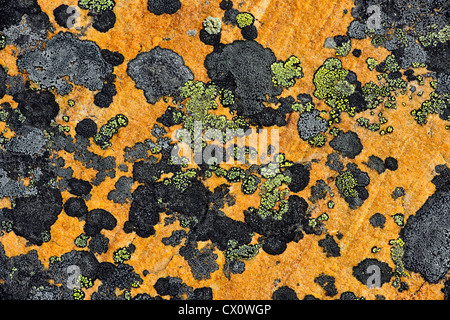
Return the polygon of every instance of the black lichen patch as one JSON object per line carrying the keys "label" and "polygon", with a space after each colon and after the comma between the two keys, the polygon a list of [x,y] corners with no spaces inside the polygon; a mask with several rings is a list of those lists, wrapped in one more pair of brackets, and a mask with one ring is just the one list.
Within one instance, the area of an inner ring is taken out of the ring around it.
{"label": "black lichen patch", "polygon": [[92,27],[98,31],[103,33],[107,32],[114,27],[116,20],[116,16],[113,10],[115,6],[115,0],[101,1],[79,0],[77,5],[82,9],[89,10],[88,16],[93,17]]}
{"label": "black lichen patch", "polygon": [[236,9],[231,6],[230,8],[226,9],[224,15],[223,19],[224,23],[229,24],[236,25],[236,18],[239,13],[239,10]]}
{"label": "black lichen patch", "polygon": [[3,67],[3,66],[0,65],[0,99],[2,99],[5,95],[7,91],[7,80],[8,76],[7,73]]}
{"label": "black lichen patch", "polygon": [[88,246],[89,250],[89,251],[95,254],[102,254],[107,252],[109,247],[109,239],[102,234],[100,233],[95,235],[90,239]]}
{"label": "black lichen patch", "polygon": [[14,100],[18,103],[18,107],[20,111],[26,118],[23,124],[26,124],[40,128],[48,128],[51,122],[59,112],[59,106],[55,100],[55,95],[48,91],[42,91],[38,92],[28,89],[29,90],[22,91],[13,96]]}
{"label": "black lichen patch", "polygon": [[130,232],[134,231],[139,237],[149,237],[155,233],[154,227],[159,221],[159,213],[164,211],[164,208],[157,203],[158,196],[155,190],[144,186],[140,186],[132,193],[133,201],[129,213],[129,218],[127,222],[125,222],[124,229],[125,232]]}
{"label": "black lichen patch", "polygon": [[94,104],[99,107],[102,108],[109,108],[113,101],[113,97],[117,94],[115,83],[116,76],[114,75],[110,75],[106,77],[106,80],[100,92],[97,93],[94,97]]}
{"label": "black lichen patch", "polygon": [[170,237],[166,237],[162,239],[162,241],[165,245],[169,245],[173,247],[177,246],[177,245],[181,244],[182,240],[187,237],[187,232],[184,230],[177,230],[173,231]]}
{"label": "black lichen patch", "polygon": [[142,282],[142,278],[135,272],[133,266],[123,263],[121,263],[114,268],[112,274],[106,279],[102,283],[103,288],[99,288],[98,294],[101,294],[103,290],[108,289],[118,288],[119,290],[123,290],[127,289],[130,290],[133,286]]}
{"label": "black lichen patch", "polygon": [[279,255],[283,253],[287,248],[287,243],[275,237],[270,237],[266,238],[262,247],[263,251],[271,255]]}
{"label": "black lichen patch", "polygon": [[332,297],[336,295],[338,293],[337,289],[335,285],[335,278],[333,277],[322,273],[317,277],[314,280],[314,282],[321,286],[325,291],[325,295],[328,296]]}
{"label": "black lichen patch", "polygon": [[252,231],[249,225],[240,221],[234,220],[226,216],[222,216],[211,214],[205,217],[205,219],[198,227],[196,231],[197,240],[202,241],[211,240],[215,245],[216,243],[218,249],[223,251],[227,249],[229,240],[236,240],[238,245],[249,244],[251,241],[251,235]]}
{"label": "black lichen patch", "polygon": [[37,0],[31,0],[24,2],[19,2],[12,0],[7,0],[2,2],[0,9],[0,32],[12,26],[17,25],[22,21],[22,17],[26,14],[28,18],[33,29],[38,30],[46,29],[50,27],[50,24],[48,16],[42,10],[39,5]]}
{"label": "black lichen patch", "polygon": [[436,190],[440,190],[445,191],[449,190],[450,186],[450,170],[447,166],[443,165],[439,165],[437,166],[436,166],[435,170],[437,174],[432,180],[432,182],[435,186]]}
{"label": "black lichen patch", "polygon": [[450,42],[448,40],[442,43],[438,43],[434,46],[429,46],[424,49],[427,53],[428,57],[427,61],[427,65],[429,69],[436,72],[441,73],[450,74],[450,69],[448,64],[444,63],[445,59],[447,59],[450,54]]}
{"label": "black lichen patch", "polygon": [[446,300],[450,300],[450,280],[446,280],[444,283],[444,287],[440,290],[444,293],[444,299]]}
{"label": "black lichen patch", "polygon": [[214,52],[206,56],[205,65],[209,76],[214,83],[225,89],[231,90],[235,97],[235,104],[231,108],[237,110],[238,114],[242,115],[246,117],[251,117],[263,111],[265,107],[263,103],[266,99],[266,95],[271,96],[275,96],[281,94],[281,89],[275,86],[272,80],[272,76],[271,65],[277,61],[273,52],[254,41],[242,41],[238,40],[224,46],[221,52]]}
{"label": "black lichen patch", "polygon": [[223,0],[219,5],[222,10],[228,10],[232,8],[233,8],[233,2],[230,0]]}
{"label": "black lichen patch", "polygon": [[290,191],[294,192],[298,192],[303,190],[308,186],[310,179],[310,172],[307,167],[299,163],[291,166],[287,169],[286,170],[286,175],[290,177],[291,181],[288,185]]}
{"label": "black lichen patch", "polygon": [[50,233],[50,228],[56,221],[62,209],[62,198],[60,193],[58,190],[51,188],[41,188],[36,196],[17,198],[15,208],[10,212],[13,225],[13,230],[16,234],[25,238],[33,244],[41,245],[45,240],[45,233]]}
{"label": "black lichen patch", "polygon": [[173,299],[181,299],[182,295],[186,295],[188,299],[192,299],[193,295],[193,289],[185,284],[180,278],[176,277],[166,277],[164,278],[159,278],[154,285],[156,292],[161,296],[169,296]]}
{"label": "black lichen patch", "polygon": [[250,209],[244,212],[245,218],[245,222],[256,232],[267,237],[262,248],[266,252],[270,254],[280,254],[285,251],[287,242],[297,241],[303,237],[303,233],[300,229],[301,226],[307,226],[309,214],[306,213],[308,206],[306,200],[295,195],[291,195],[288,200],[288,209],[286,213],[284,213],[281,219],[276,219],[270,216],[264,218],[255,210]]}
{"label": "black lichen patch", "polygon": [[185,117],[184,113],[176,108],[169,106],[163,115],[157,119],[157,121],[167,127],[170,127],[182,123]]}
{"label": "black lichen patch", "polygon": [[71,178],[68,182],[69,192],[74,195],[79,196],[83,196],[87,195],[91,192],[92,188],[92,185],[87,181],[80,179]]}
{"label": "black lichen patch", "polygon": [[360,49],[355,49],[352,51],[352,55],[358,58],[361,56],[362,52]]}
{"label": "black lichen patch", "polygon": [[341,255],[340,252],[340,248],[338,244],[334,239],[335,238],[331,235],[327,234],[325,238],[318,241],[318,245],[323,248],[324,252],[325,252],[327,257],[338,257]]}
{"label": "black lichen patch", "polygon": [[360,154],[363,148],[359,136],[355,132],[351,131],[345,132],[341,131],[334,139],[329,142],[330,146],[344,156],[353,159]]}
{"label": "black lichen patch", "polygon": [[116,22],[116,16],[113,10],[105,10],[107,11],[97,12],[92,12],[92,11],[87,15],[93,16],[94,20],[92,25],[94,29],[95,29],[100,32],[105,33],[109,31],[109,30],[113,28]]}
{"label": "black lichen patch", "polygon": [[202,288],[198,288],[194,289],[193,294],[192,300],[213,300],[213,293],[212,288],[208,287],[200,287]]}
{"label": "black lichen patch", "polygon": [[[97,259],[94,254],[88,251],[81,251],[73,250],[64,254],[58,259],[53,260],[53,263],[51,263],[48,271],[55,283],[64,285],[64,288],[69,282],[69,278],[74,271],[70,266],[75,266],[80,272],[83,276],[87,277],[93,281],[97,279],[99,263]],[[75,280],[74,283],[70,283],[75,285]]]}
{"label": "black lichen patch", "polygon": [[94,236],[100,233],[102,229],[111,230],[115,228],[117,224],[116,218],[109,212],[103,209],[94,209],[89,211],[86,217],[86,220],[84,228],[84,232],[89,236]]}
{"label": "black lichen patch", "polygon": [[357,266],[353,267],[353,276],[364,285],[373,285],[369,278],[373,276],[377,277],[376,271],[379,270],[379,280],[378,278],[380,287],[385,283],[389,282],[393,275],[393,271],[390,266],[386,263],[372,258],[367,258],[359,262]]}
{"label": "black lichen patch", "polygon": [[258,32],[256,26],[252,25],[250,25],[243,28],[242,28],[241,32],[244,39],[249,40],[254,40],[257,38],[258,34]]}
{"label": "black lichen patch", "polygon": [[72,217],[78,217],[78,218],[87,216],[88,210],[87,206],[85,202],[82,198],[78,197],[72,197],[67,200],[64,204],[64,210],[66,214]]}
{"label": "black lichen patch", "polygon": [[56,21],[58,25],[65,28],[69,28],[68,23],[73,23],[73,19],[71,22],[70,19],[73,14],[71,7],[65,4],[63,4],[54,9],[53,13]]}
{"label": "black lichen patch", "polygon": [[101,51],[101,55],[104,60],[108,63],[115,67],[121,65],[124,61],[124,57],[120,52],[108,50],[109,49],[102,49]]}
{"label": "black lichen patch", "polygon": [[76,134],[77,134],[86,138],[89,138],[94,136],[97,132],[97,126],[96,122],[91,119],[83,119],[76,125],[75,130]]}
{"label": "black lichen patch", "polygon": [[398,162],[396,158],[392,157],[387,157],[384,162],[385,166],[388,170],[394,171],[398,169]]}
{"label": "black lichen patch", "polygon": [[345,291],[347,292],[343,292],[340,296],[340,300],[356,300],[357,298],[357,297],[354,293],[350,291]]}
{"label": "black lichen patch", "polygon": [[315,185],[311,187],[311,197],[308,199],[312,202],[315,203],[320,199],[325,199],[327,195],[331,191],[330,187],[326,184],[324,180],[318,180]]}
{"label": "black lichen patch", "polygon": [[170,96],[175,98],[179,98],[180,91],[185,82],[189,80],[193,80],[194,76],[191,70],[186,66],[182,57],[175,52],[169,49],[164,49],[158,46],[147,52],[143,52],[138,54],[135,59],[131,60],[128,64],[127,73],[135,82],[137,88],[143,90],[146,98],[150,104],[154,104],[161,98],[165,96]]}
{"label": "black lichen patch", "polygon": [[221,36],[221,32],[214,33],[210,33],[208,32],[203,28],[202,28],[199,33],[200,39],[203,43],[207,45],[216,46],[216,47],[220,44]]}
{"label": "black lichen patch", "polygon": [[148,5],[147,7],[149,11],[156,15],[169,14],[173,14],[177,12],[181,7],[181,3],[180,0],[148,0]]}
{"label": "black lichen patch", "polygon": [[273,292],[272,296],[272,300],[298,300],[298,297],[295,291],[291,288],[287,286],[283,286],[278,288]]}
{"label": "black lichen patch", "polygon": [[[6,255],[2,244],[0,244],[0,263],[2,267],[0,270],[0,278],[2,281],[0,285],[0,293],[3,300],[25,300],[38,299],[40,295],[42,299],[62,299],[63,294],[59,288],[55,286],[50,286],[48,282],[49,277],[45,271],[43,265],[39,259],[36,251],[31,249],[28,253],[9,258]],[[34,291],[33,288],[41,287],[43,290],[39,292]]]}
{"label": "black lichen patch", "polygon": [[374,227],[384,228],[384,223],[385,225],[386,220],[385,216],[380,213],[376,213],[372,215],[369,220],[370,224]]}

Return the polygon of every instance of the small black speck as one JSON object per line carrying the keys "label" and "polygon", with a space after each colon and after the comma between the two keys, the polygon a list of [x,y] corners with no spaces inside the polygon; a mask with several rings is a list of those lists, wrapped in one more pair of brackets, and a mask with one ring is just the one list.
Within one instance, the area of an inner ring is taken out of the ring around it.
{"label": "small black speck", "polygon": [[387,157],[385,160],[385,167],[389,170],[394,171],[398,169],[398,163],[397,159],[396,159],[392,157]]}
{"label": "small black speck", "polygon": [[361,56],[362,52],[360,49],[354,49],[352,52],[353,56],[357,57],[357,58]]}

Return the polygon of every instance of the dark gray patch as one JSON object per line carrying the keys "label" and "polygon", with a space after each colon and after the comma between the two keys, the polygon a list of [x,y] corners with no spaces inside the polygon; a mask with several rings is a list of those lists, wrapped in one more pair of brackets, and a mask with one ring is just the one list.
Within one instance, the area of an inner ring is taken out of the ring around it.
{"label": "dark gray patch", "polygon": [[380,174],[386,171],[385,165],[383,159],[380,158],[376,156],[372,155],[373,156],[369,156],[368,163],[365,163],[369,168],[374,170],[378,172]]}
{"label": "dark gray patch", "polygon": [[161,98],[165,96],[170,96],[176,98],[179,96],[181,87],[189,80],[193,80],[194,76],[191,70],[186,66],[182,57],[175,52],[169,49],[164,49],[158,46],[147,52],[143,52],[138,54],[135,59],[131,60],[128,64],[127,72],[136,84],[136,88],[143,90],[148,103],[155,104]]}
{"label": "dark gray patch", "polygon": [[403,260],[407,269],[419,273],[430,283],[436,283],[445,276],[450,268],[450,192],[447,190],[437,190],[433,195],[429,197],[423,206],[418,210],[416,214],[408,218],[405,226],[401,232],[401,237],[405,243]]}
{"label": "dark gray patch", "polygon": [[107,198],[115,203],[118,203],[123,204],[133,199],[132,198],[131,189],[134,183],[134,182],[133,178],[129,177],[121,176],[115,184],[115,189],[109,192]]}
{"label": "dark gray patch", "polygon": [[16,134],[6,145],[7,151],[25,154],[32,156],[35,155],[42,155],[45,150],[44,146],[45,147],[48,141],[45,137],[44,132],[38,128],[26,127],[22,127]]}
{"label": "dark gray patch", "polygon": [[320,117],[320,111],[316,109],[310,112],[305,112],[300,115],[299,120],[297,125],[297,129],[302,140],[306,141],[318,135],[319,133],[324,132],[328,129],[328,125],[326,120]]}
{"label": "dark gray patch", "polygon": [[219,269],[219,267],[216,261],[218,255],[214,253],[214,246],[207,246],[199,250],[191,245],[187,245],[180,249],[180,255],[184,257],[187,260],[190,267],[193,275],[196,280],[201,280],[210,279],[212,273]]}
{"label": "dark gray patch", "polygon": [[113,72],[113,67],[104,61],[101,55],[99,46],[94,42],[86,40],[80,40],[76,38],[70,33],[65,33],[61,32],[46,42],[45,50],[28,51],[18,57],[17,65],[20,72],[26,71],[29,75],[30,80],[35,81],[45,88],[50,88],[55,87],[60,95],[66,95],[72,91],[72,85],[68,82],[70,81],[77,85],[82,85],[93,91],[102,89],[106,76]]}
{"label": "dark gray patch", "polygon": [[155,123],[152,129],[151,133],[154,137],[159,138],[167,134],[167,132],[164,128],[163,126],[160,126],[156,124]]}
{"label": "dark gray patch", "polygon": [[394,191],[393,191],[391,195],[394,200],[395,200],[405,195],[406,195],[405,191],[403,187],[396,187]]}
{"label": "dark gray patch", "polygon": [[163,244],[172,246],[173,247],[174,247],[180,244],[183,238],[184,238],[187,236],[187,232],[184,230],[177,230],[173,231],[171,236],[170,237],[166,237],[162,239]]}
{"label": "dark gray patch", "polygon": [[344,132],[340,131],[338,135],[329,143],[332,148],[337,151],[344,156],[353,159],[362,152],[363,146],[360,139],[356,133],[352,131]]}
{"label": "dark gray patch", "polygon": [[344,166],[340,158],[338,153],[333,152],[332,154],[327,155],[326,167],[327,166],[332,170],[339,172],[343,171],[344,170]]}
{"label": "dark gray patch", "polygon": [[314,282],[320,285],[325,291],[325,295],[331,297],[335,296],[338,292],[335,285],[335,278],[333,277],[322,273],[317,277],[314,280]]}
{"label": "dark gray patch", "polygon": [[436,91],[439,95],[440,94],[450,93],[450,73],[442,73],[438,75],[438,77],[437,82],[438,80]]}
{"label": "dark gray patch", "polygon": [[6,93],[7,91],[7,83],[8,77],[7,73],[3,67],[3,66],[0,65],[0,99],[2,99]]}
{"label": "dark gray patch", "polygon": [[271,65],[277,61],[275,54],[269,49],[264,47],[255,41],[244,41],[238,40],[224,46],[223,50],[219,52],[213,52],[206,56],[204,63],[209,76],[213,82],[222,87],[233,91],[236,99],[236,105],[232,107],[236,109],[244,116],[251,116],[257,114],[265,109],[263,102],[266,100],[266,96],[276,96],[280,94],[282,89],[275,86],[272,80],[272,76]]}
{"label": "dark gray patch", "polygon": [[315,185],[311,187],[311,196],[309,199],[310,201],[314,203],[319,199],[325,199],[326,196],[328,192],[332,192],[331,191],[330,187],[326,184],[324,180],[318,180]]}
{"label": "dark gray patch", "polygon": [[325,238],[318,241],[318,245],[323,248],[324,252],[325,252],[327,257],[338,257],[341,255],[340,252],[340,248],[338,244],[334,239],[332,235],[327,234]]}
{"label": "dark gray patch", "polygon": [[48,31],[47,26],[37,27],[39,28],[34,27],[32,21],[28,15],[23,15],[20,24],[13,25],[3,30],[3,34],[5,35],[8,44],[13,44],[19,51],[39,49],[42,49],[43,45],[47,39],[47,35]]}
{"label": "dark gray patch", "polygon": [[190,287],[183,283],[182,279],[177,277],[167,277],[163,278],[159,278],[154,285],[157,293],[162,296],[170,296],[174,299],[179,300],[183,296],[185,297],[182,299],[192,299],[194,296],[193,288]]}
{"label": "dark gray patch", "polygon": [[377,227],[384,228],[384,226],[386,219],[381,213],[375,213],[375,214],[371,216],[369,220],[370,224],[374,227]]}

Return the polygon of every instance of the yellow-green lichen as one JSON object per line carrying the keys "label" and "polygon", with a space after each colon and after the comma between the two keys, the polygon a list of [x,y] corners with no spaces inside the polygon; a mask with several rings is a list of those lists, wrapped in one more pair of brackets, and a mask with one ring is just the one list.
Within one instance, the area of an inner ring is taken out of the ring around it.
{"label": "yellow-green lichen", "polygon": [[339,174],[336,179],[336,185],[338,188],[341,194],[345,197],[351,198],[355,198],[358,197],[358,193],[355,189],[358,185],[357,181],[353,174],[349,171],[346,171]]}
{"label": "yellow-green lichen", "polygon": [[237,14],[236,19],[237,26],[242,29],[253,24],[255,20],[254,16],[250,13],[246,12],[242,12]]}
{"label": "yellow-green lichen", "polygon": [[271,65],[272,74],[273,74],[272,80],[275,85],[282,87],[289,88],[295,85],[295,79],[299,79],[303,77],[303,73],[300,64],[300,60],[295,56],[291,56],[285,62],[279,61],[276,62]]}
{"label": "yellow-green lichen", "polygon": [[82,9],[98,12],[106,11],[111,10],[113,9],[115,5],[115,1],[113,0],[79,0],[78,2],[78,6]]}

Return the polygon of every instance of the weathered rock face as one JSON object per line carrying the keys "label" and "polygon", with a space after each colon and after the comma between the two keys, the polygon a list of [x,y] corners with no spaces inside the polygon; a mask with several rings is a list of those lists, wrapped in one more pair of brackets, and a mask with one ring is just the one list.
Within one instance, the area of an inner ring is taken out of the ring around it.
{"label": "weathered rock face", "polygon": [[[283,1],[90,0],[68,1],[7,0],[0,3],[0,299],[438,299],[450,297],[450,281],[443,281],[450,267],[450,171],[443,164],[450,161],[448,138],[450,107],[448,1],[287,0]],[[263,139],[262,130],[278,132],[279,140],[250,142],[251,138]],[[368,283],[379,283],[381,288],[372,290]],[[225,153],[230,164],[219,161]],[[380,17],[382,25],[372,30]]]}

